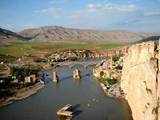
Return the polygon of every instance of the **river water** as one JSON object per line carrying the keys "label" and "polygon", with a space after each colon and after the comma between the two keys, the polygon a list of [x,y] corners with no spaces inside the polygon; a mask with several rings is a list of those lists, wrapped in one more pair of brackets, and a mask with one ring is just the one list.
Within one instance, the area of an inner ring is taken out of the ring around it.
{"label": "river water", "polygon": [[[56,70],[60,78],[60,83],[56,84],[51,81],[50,82],[46,84],[45,88],[36,94],[24,100],[15,102],[14,103],[9,105],[2,108],[0,108],[0,120],[58,120],[56,113],[60,108],[67,104],[70,104],[74,106],[77,112],[76,116],[72,119],[75,120],[128,120],[128,112],[124,106],[125,105],[121,104],[118,100],[105,96],[100,86],[97,81],[93,79],[91,67],[83,68],[85,67],[80,66],[76,65],[78,66],[73,66],[79,68],[82,72],[82,76],[81,80],[74,80],[72,77],[72,70],[75,68],[70,68],[69,66],[65,66],[57,68]],[[47,72],[49,76],[47,77],[51,77],[52,70],[51,70]]]}

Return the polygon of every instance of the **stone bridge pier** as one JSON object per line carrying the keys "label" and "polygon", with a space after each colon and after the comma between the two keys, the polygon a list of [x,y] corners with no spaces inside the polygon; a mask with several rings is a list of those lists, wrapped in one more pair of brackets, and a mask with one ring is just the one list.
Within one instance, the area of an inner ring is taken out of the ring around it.
{"label": "stone bridge pier", "polygon": [[80,71],[81,70],[75,69],[73,72],[73,78],[76,79],[80,79],[81,78]]}
{"label": "stone bridge pier", "polygon": [[58,83],[59,79],[58,75],[56,71],[53,71],[53,82],[54,82]]}

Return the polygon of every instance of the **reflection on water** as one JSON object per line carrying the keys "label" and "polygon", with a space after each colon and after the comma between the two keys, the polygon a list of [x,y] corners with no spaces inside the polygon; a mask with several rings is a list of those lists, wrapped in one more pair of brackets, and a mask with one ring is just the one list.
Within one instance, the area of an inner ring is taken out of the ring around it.
{"label": "reflection on water", "polygon": [[[69,104],[73,105],[73,109],[75,113],[73,120],[128,120],[128,113],[121,103],[120,105],[120,103],[116,100],[105,96],[98,83],[94,80],[93,79],[91,72],[91,67],[86,68],[80,67],[79,68],[83,77],[79,80],[74,80],[72,77],[72,71],[74,68],[71,69],[67,66],[63,67],[60,67],[56,69],[58,75],[60,80],[61,81],[57,84],[50,81],[43,90],[36,94],[24,100],[16,102],[15,103],[5,107],[1,108],[0,111],[1,120],[57,120],[58,118],[56,114],[57,110],[58,110],[64,106],[64,105]],[[48,71],[47,71],[45,76],[42,77],[46,77],[51,80],[52,72],[52,70]]]}

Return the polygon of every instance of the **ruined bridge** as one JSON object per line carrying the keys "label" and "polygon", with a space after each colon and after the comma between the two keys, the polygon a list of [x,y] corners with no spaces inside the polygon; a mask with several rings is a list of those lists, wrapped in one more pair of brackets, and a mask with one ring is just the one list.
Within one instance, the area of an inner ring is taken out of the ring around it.
{"label": "ruined bridge", "polygon": [[[83,62],[67,62],[59,63],[56,65],[63,66],[67,66],[72,72],[72,77],[75,79],[80,79],[82,76],[82,71],[80,70],[81,68],[86,69],[89,67],[96,66],[94,65],[99,64],[102,62],[100,61],[91,61],[85,62],[87,61]],[[59,76],[56,70],[53,70],[52,74],[53,78],[53,82],[58,82],[59,80]]]}
{"label": "ruined bridge", "polygon": [[100,64],[102,62],[100,61],[83,61],[81,62],[62,62],[57,64],[57,65],[62,66],[67,66],[71,69],[76,67],[77,66],[81,67],[86,68],[89,66],[93,66],[97,64]]}

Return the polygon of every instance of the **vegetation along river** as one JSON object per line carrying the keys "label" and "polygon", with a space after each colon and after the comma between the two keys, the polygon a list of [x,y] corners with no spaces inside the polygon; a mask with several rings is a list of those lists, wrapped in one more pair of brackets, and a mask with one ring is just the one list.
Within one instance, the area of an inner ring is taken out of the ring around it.
{"label": "vegetation along river", "polygon": [[[127,115],[128,117],[128,113],[126,109],[123,104],[122,104],[117,100],[116,99],[105,96],[99,84],[96,80],[93,79],[92,72],[92,66],[84,68],[84,67],[80,65],[76,65],[71,68],[70,66],[66,66],[58,67],[56,70],[60,78],[60,82],[57,84],[51,81],[50,82],[46,84],[45,88],[36,94],[24,100],[16,102],[7,106],[0,108],[0,119],[3,120],[56,120],[58,119],[56,113],[60,108],[67,104],[71,104],[71,105],[75,106],[77,113],[73,120],[128,120]],[[81,72],[82,78],[79,80],[74,80],[72,77],[72,70],[75,68],[79,68]],[[48,79],[52,78],[52,70],[48,70],[50,71],[46,71],[46,73],[45,77],[48,77]]]}

